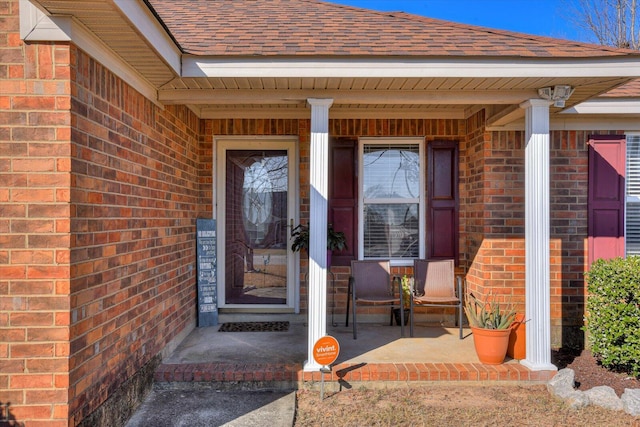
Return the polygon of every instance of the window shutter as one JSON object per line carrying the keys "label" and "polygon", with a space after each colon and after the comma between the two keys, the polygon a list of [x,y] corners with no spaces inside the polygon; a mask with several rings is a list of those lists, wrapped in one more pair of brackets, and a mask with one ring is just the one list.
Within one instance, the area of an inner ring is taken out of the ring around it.
{"label": "window shutter", "polygon": [[627,136],[627,158],[626,162],[627,166],[626,173],[626,228],[625,237],[626,255],[640,255],[640,135]]}
{"label": "window shutter", "polygon": [[435,141],[428,144],[427,157],[427,213],[427,259],[454,259],[457,266],[458,263],[459,237],[459,223],[458,212],[459,208],[458,173],[458,144],[454,141]]}
{"label": "window shutter", "polygon": [[331,264],[338,266],[348,266],[352,260],[357,259],[357,220],[358,216],[357,207],[357,138],[331,138],[330,143],[329,168],[329,211],[328,220],[335,230],[344,232],[348,248],[343,251],[333,252]]}
{"label": "window shutter", "polygon": [[608,259],[624,255],[624,216],[625,194],[625,171],[626,145],[624,135],[595,135],[590,137],[589,146],[589,166],[588,215],[588,246],[589,254],[588,259],[589,267],[593,261],[601,258]]}

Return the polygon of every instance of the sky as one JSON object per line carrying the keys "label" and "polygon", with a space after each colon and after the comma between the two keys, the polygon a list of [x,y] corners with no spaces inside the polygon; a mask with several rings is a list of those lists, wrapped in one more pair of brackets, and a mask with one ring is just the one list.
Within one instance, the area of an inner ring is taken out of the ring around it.
{"label": "sky", "polygon": [[581,41],[590,41],[588,36],[571,20],[571,14],[567,12],[568,0],[324,0],[329,2],[382,11],[401,11],[414,14],[457,22],[525,33]]}

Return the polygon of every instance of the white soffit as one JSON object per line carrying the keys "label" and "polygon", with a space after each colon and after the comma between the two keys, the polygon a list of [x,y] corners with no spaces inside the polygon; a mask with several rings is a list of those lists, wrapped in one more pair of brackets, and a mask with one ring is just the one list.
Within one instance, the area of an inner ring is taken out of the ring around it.
{"label": "white soffit", "polygon": [[146,5],[141,2],[126,0],[113,0],[114,5],[121,11],[123,18],[127,19],[136,30],[147,40],[150,47],[154,49],[161,58],[169,65],[176,75],[181,75],[181,61],[182,53]]}

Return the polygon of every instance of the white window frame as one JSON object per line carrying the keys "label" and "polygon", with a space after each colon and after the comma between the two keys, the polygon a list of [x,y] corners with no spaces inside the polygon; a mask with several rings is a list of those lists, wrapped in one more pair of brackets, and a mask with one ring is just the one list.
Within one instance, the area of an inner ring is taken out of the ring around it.
{"label": "white window frame", "polygon": [[[426,176],[425,142],[424,138],[408,137],[406,138],[360,138],[358,147],[358,256],[360,260],[364,259],[364,209],[365,205],[364,190],[364,165],[363,158],[365,145],[402,145],[413,144],[418,145],[420,174],[419,175],[419,197],[417,198],[419,218],[419,254],[418,258],[425,258],[426,246]],[[385,204],[400,204],[415,203],[415,201],[408,202],[407,199],[386,198],[384,199],[376,199],[376,203]],[[413,258],[390,259],[392,266],[409,266],[413,265]],[[377,259],[369,257],[368,259]]]}

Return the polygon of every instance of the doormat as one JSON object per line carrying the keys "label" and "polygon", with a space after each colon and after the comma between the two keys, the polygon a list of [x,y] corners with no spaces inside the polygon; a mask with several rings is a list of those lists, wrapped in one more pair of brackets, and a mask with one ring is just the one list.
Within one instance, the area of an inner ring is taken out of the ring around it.
{"label": "doormat", "polygon": [[289,327],[289,321],[273,321],[271,322],[230,322],[221,324],[218,332],[275,332],[288,331]]}

